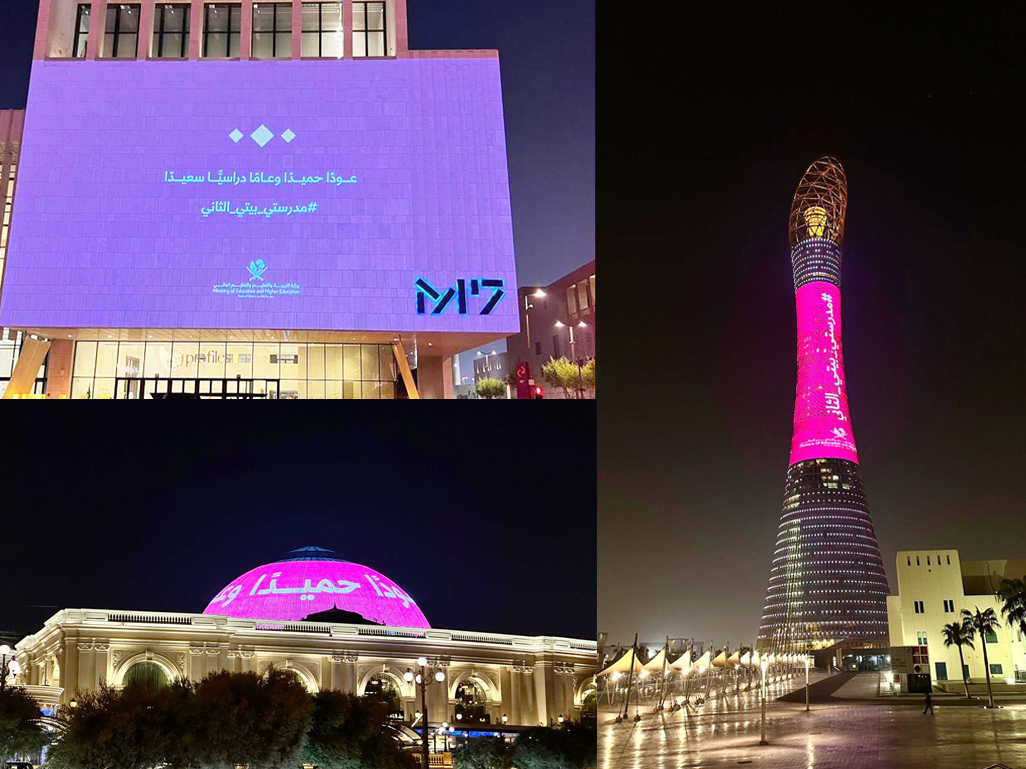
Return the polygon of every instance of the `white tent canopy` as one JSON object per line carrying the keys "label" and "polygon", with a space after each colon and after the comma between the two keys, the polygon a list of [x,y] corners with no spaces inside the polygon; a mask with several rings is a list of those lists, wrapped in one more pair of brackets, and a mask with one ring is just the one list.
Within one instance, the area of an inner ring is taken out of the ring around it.
{"label": "white tent canopy", "polygon": [[691,651],[687,650],[678,658],[668,665],[670,669],[683,671],[687,672],[691,667],[691,662],[692,658]]}
{"label": "white tent canopy", "polygon": [[666,659],[666,649],[664,646],[649,662],[644,665],[644,669],[650,672],[662,672],[663,670]]}
{"label": "white tent canopy", "polygon": [[611,665],[597,675],[602,676],[614,673],[624,673],[632,671],[635,673],[640,673],[645,669],[633,649],[629,650]]}

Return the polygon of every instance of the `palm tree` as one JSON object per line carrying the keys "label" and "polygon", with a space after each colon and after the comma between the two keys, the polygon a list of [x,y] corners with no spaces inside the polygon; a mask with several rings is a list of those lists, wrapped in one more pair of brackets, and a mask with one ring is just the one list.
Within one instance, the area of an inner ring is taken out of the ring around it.
{"label": "palm tree", "polygon": [[965,695],[968,700],[969,696],[969,681],[965,673],[965,659],[962,655],[962,647],[967,645],[970,649],[974,649],[973,642],[972,629],[955,622],[950,622],[941,629],[941,634],[944,638],[944,646],[958,646],[958,658],[959,668],[962,672],[962,682],[965,686]]}
{"label": "palm tree", "polygon": [[987,652],[986,636],[988,632],[992,633],[996,631],[1000,625],[1000,621],[992,608],[988,608],[981,612],[977,606],[974,613],[967,610],[962,611],[963,624],[971,631],[972,635],[979,634],[981,640],[984,658],[984,664],[987,682],[990,708],[995,707],[991,683],[990,669]]}
{"label": "palm tree", "polygon": [[1018,629],[1020,633],[1026,634],[1026,583],[1023,579],[1003,579],[996,595],[1003,600],[1002,612],[1009,626]]}

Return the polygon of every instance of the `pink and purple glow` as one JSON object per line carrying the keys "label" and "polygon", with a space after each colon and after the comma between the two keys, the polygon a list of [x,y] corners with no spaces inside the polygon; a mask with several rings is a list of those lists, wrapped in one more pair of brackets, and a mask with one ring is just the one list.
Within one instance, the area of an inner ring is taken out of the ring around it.
{"label": "pink and purple glow", "polygon": [[492,290],[469,296],[465,313],[452,301],[443,314],[417,313],[417,278],[443,292],[461,280],[501,280],[507,295],[517,287],[498,58],[437,58],[433,59],[309,61],[36,61],[33,67],[0,316],[3,323],[21,327],[315,329],[516,333],[519,329],[516,301],[506,298],[481,315]]}
{"label": "pink and purple glow", "polygon": [[312,614],[334,608],[355,612],[369,620],[389,626],[429,628],[429,623],[413,599],[393,582],[374,570],[359,564],[340,561],[309,560],[272,563],[251,570],[231,582],[209,603],[203,613],[241,618],[287,621],[299,621]]}
{"label": "pink and purple glow", "polygon": [[839,287],[827,282],[812,282],[801,286],[796,293],[798,340],[798,377],[790,464],[817,458],[837,458],[859,463],[851,425],[844,376],[841,325],[841,299]]}

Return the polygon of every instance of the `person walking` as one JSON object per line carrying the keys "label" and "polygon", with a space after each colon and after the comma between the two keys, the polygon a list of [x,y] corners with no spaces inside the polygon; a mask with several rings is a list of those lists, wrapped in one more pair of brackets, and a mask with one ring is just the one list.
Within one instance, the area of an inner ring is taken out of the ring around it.
{"label": "person walking", "polygon": [[923,713],[925,715],[928,709],[931,715],[934,715],[931,692],[927,691],[925,698],[925,705]]}

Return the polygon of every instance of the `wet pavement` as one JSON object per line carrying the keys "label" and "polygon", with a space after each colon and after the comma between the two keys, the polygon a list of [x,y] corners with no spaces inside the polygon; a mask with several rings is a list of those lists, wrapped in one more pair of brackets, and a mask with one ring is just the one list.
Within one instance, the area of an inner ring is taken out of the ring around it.
{"label": "wet pavement", "polygon": [[[875,698],[865,702],[850,697],[872,696],[876,690],[876,674],[864,674],[833,681],[823,680],[809,714],[805,712],[804,695],[799,703],[777,701],[798,682],[771,685],[767,707],[767,746],[760,746],[761,712],[756,689],[712,699],[688,717],[683,710],[672,713],[653,714],[654,703],[641,703],[642,721],[615,723],[617,709],[602,704],[599,713],[599,769],[673,769],[677,767],[755,767],[825,769],[890,769],[898,766],[913,769],[980,769],[999,763],[1015,769],[1026,769],[1026,704],[1009,704],[997,711],[973,706],[947,705],[935,697],[935,715],[923,715],[922,699],[906,702]],[[636,713],[632,702],[630,718]]]}

